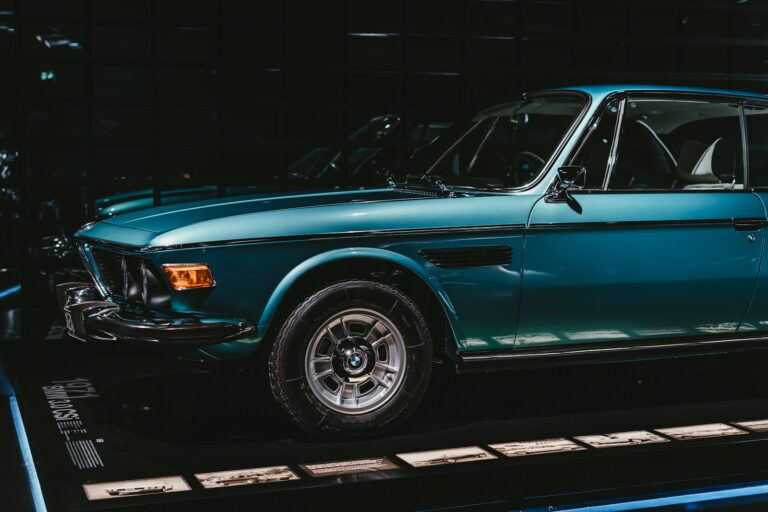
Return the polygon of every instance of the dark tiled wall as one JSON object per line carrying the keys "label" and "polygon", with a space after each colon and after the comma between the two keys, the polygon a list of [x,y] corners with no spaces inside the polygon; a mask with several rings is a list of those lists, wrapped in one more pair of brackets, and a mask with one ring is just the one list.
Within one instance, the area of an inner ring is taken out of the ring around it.
{"label": "dark tiled wall", "polygon": [[[273,183],[289,163],[315,146],[343,145],[349,133],[373,115],[395,112],[407,120],[449,120],[474,107],[530,89],[578,83],[630,81],[689,84],[763,90],[768,79],[768,1],[749,0],[691,1],[483,0],[0,0],[0,233],[0,307],[23,308],[30,318],[46,301],[50,272],[58,263],[36,257],[40,236],[74,229],[92,214],[94,197],[143,186],[165,187],[182,183],[250,184]],[[24,293],[4,293],[21,281]]]}

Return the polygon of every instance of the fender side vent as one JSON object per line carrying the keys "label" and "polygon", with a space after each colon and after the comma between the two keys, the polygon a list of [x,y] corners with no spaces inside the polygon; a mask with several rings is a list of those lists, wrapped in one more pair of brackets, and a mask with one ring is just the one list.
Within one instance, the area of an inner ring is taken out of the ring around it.
{"label": "fender side vent", "polygon": [[488,266],[505,265],[511,263],[512,259],[512,248],[509,246],[486,246],[482,247],[473,247],[442,249],[423,249],[419,251],[422,256],[435,265],[444,268],[456,268],[482,266]]}

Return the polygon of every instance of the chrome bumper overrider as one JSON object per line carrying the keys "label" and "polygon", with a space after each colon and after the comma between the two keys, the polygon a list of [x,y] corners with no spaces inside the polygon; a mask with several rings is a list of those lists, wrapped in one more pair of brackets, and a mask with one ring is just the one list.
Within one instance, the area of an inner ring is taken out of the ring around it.
{"label": "chrome bumper overrider", "polygon": [[244,337],[255,332],[254,326],[242,320],[214,318],[197,316],[160,318],[141,315],[124,310],[116,303],[103,300],[91,283],[65,283],[57,286],[56,292],[60,308],[63,310],[68,334],[73,337],[82,341],[127,341],[141,343],[182,345],[180,344],[202,345],[229,341]]}

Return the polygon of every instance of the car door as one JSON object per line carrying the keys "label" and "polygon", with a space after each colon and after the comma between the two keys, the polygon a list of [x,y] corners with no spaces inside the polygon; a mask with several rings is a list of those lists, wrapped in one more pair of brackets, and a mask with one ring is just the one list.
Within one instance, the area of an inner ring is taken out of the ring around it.
{"label": "car door", "polygon": [[720,335],[736,331],[749,305],[758,275],[763,243],[764,207],[757,195],[744,189],[742,134],[738,103],[717,99],[640,96],[614,101],[572,161],[587,168],[587,188],[573,193],[574,202],[560,202],[541,198],[532,208],[526,237],[522,297],[516,350],[546,346]]}

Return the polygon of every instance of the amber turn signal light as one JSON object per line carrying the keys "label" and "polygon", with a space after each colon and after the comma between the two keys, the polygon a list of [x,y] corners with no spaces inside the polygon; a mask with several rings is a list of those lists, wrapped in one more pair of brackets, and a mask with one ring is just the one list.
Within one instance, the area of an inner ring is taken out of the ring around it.
{"label": "amber turn signal light", "polygon": [[198,288],[213,287],[215,284],[212,274],[208,266],[204,264],[164,264],[163,269],[166,276],[172,287],[176,290],[182,290]]}

